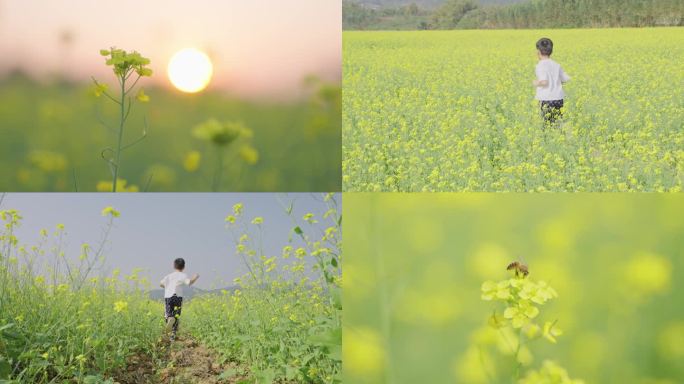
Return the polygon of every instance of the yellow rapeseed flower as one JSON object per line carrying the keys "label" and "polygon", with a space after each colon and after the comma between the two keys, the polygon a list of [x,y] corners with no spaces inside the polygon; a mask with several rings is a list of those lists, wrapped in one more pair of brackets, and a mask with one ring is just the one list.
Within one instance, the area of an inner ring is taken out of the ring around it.
{"label": "yellow rapeseed flower", "polygon": [[[120,215],[121,214],[117,211],[111,206],[108,206],[101,211],[102,216],[106,216],[119,217]],[[84,245],[87,246],[87,244]]]}
{"label": "yellow rapeseed flower", "polygon": [[366,378],[378,376],[384,369],[386,354],[381,341],[380,335],[376,330],[366,327],[350,329],[344,331],[343,350],[343,360],[345,363],[345,369],[354,375]]}
{"label": "yellow rapeseed flower", "polygon": [[191,172],[195,172],[199,168],[201,159],[201,155],[199,151],[189,151],[185,156],[183,162],[183,166],[186,171]]}
{"label": "yellow rapeseed flower", "polygon": [[120,313],[128,310],[128,303],[125,301],[118,301],[114,303],[114,311],[118,313]]}

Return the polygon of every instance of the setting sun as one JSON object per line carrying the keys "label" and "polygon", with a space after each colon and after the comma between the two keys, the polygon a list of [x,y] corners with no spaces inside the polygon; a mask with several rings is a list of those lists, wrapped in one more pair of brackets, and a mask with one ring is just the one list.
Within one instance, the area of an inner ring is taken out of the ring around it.
{"label": "setting sun", "polygon": [[172,84],[178,89],[184,92],[193,93],[201,91],[207,86],[211,79],[213,72],[213,67],[210,59],[205,53],[193,48],[188,48],[177,52],[170,60],[168,66],[168,76]]}

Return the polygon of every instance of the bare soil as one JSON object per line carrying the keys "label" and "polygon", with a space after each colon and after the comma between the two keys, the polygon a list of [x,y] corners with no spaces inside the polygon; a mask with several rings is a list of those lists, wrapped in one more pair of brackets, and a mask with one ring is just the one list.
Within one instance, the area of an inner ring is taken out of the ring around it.
{"label": "bare soil", "polygon": [[221,363],[218,354],[205,346],[200,344],[187,334],[181,334],[172,344],[167,340],[159,343],[160,356],[156,358],[144,354],[132,356],[129,360],[127,368],[115,375],[116,382],[122,384],[246,384],[251,383],[247,369],[231,362]]}

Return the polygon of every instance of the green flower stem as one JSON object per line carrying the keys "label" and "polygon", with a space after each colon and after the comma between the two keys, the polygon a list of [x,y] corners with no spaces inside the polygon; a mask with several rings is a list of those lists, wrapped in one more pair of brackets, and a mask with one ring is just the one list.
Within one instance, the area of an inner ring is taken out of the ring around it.
{"label": "green flower stem", "polygon": [[484,357],[483,348],[479,346],[479,355],[480,363],[484,369],[487,381],[487,384],[491,384],[496,383],[496,381],[492,372],[490,372],[486,364]]}
{"label": "green flower stem", "polygon": [[117,186],[117,182],[120,164],[123,137],[123,133],[125,118],[125,77],[122,77],[120,82],[121,86],[121,98],[119,103],[120,105],[120,121],[117,146],[116,157],[114,167],[112,187],[112,192],[116,192]]}
{"label": "green flower stem", "polygon": [[[381,322],[381,333],[383,341],[383,345],[386,355],[385,364],[386,384],[392,384],[397,382],[394,374],[393,359],[391,340],[392,334],[391,327],[391,312],[389,295],[387,291],[387,285],[384,261],[382,250],[379,242],[374,242],[374,253],[376,256],[376,269],[380,304],[379,306]],[[377,200],[375,194],[371,200],[371,220],[370,227],[373,235],[377,235],[378,229],[382,225],[380,222],[381,218],[377,213]],[[377,236],[372,237],[377,238]]]}
{"label": "green flower stem", "polygon": [[515,369],[515,380],[516,382],[520,379],[521,375],[521,364],[519,361],[519,354],[521,349],[522,343],[522,327],[518,332],[518,342],[514,357]]}
{"label": "green flower stem", "polygon": [[223,148],[219,146],[216,146],[216,166],[212,183],[212,192],[218,192],[221,187],[222,183],[223,170],[224,166],[224,157]]}

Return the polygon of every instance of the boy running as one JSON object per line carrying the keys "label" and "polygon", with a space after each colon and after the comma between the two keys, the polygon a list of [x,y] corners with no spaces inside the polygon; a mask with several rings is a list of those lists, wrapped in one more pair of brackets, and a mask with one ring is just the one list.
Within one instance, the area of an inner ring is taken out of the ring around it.
{"label": "boy running", "polygon": [[536,98],[540,103],[540,107],[542,116],[546,125],[553,124],[557,119],[562,118],[562,109],[564,101],[564,93],[562,85],[571,79],[563,70],[559,64],[550,58],[553,51],[553,42],[547,38],[541,38],[536,44],[537,52],[539,61],[535,68],[536,78],[532,83],[536,88]]}
{"label": "boy running", "polygon": [[165,276],[160,282],[160,286],[165,289],[165,311],[166,331],[172,330],[172,334],[169,340],[174,341],[178,327],[182,304],[183,292],[183,285],[189,286],[195,283],[199,276],[197,273],[190,280],[184,272],[185,266],[185,262],[183,258],[178,258],[174,260],[174,267],[175,271]]}

